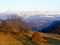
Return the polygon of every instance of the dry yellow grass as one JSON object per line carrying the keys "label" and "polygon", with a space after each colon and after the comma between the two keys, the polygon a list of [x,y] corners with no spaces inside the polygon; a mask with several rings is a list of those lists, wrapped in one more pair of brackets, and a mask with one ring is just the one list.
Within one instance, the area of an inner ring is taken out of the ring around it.
{"label": "dry yellow grass", "polygon": [[[28,31],[23,33],[21,32],[19,35],[17,35],[18,37],[17,39],[15,38],[16,35],[10,33],[7,33],[7,34],[4,33],[3,32],[0,32],[0,45],[24,45],[23,43],[30,44],[30,45],[34,45],[32,44],[32,41],[34,42],[37,42],[38,44],[40,44],[40,45],[53,45],[48,43],[48,44],[46,39],[44,39],[44,37],[48,37],[49,38],[60,40],[60,36],[55,34],[49,34],[47,33],[47,34],[46,33],[36,32],[35,31],[30,31],[31,30]],[[30,39],[24,36],[25,34],[26,36],[31,37],[32,40],[31,41],[29,40]],[[19,40],[19,39],[22,39],[22,40]],[[26,39],[23,38],[25,37]],[[20,38],[18,39],[18,38]]]}
{"label": "dry yellow grass", "polygon": [[[53,45],[53,44],[49,44],[49,43],[47,43],[47,40],[43,38],[46,37],[46,38],[52,38],[52,39],[60,40],[60,35],[57,35],[57,34],[48,34],[49,33],[33,32],[33,31],[30,31],[30,33],[28,32],[28,33],[26,33],[26,35],[32,37],[32,40],[36,42],[39,42],[40,45]],[[30,34],[31,33],[31,34]],[[33,36],[34,35],[34,36]]]}
{"label": "dry yellow grass", "polygon": [[0,32],[0,45],[22,45],[22,43],[15,39],[9,34],[5,35],[5,34]]}

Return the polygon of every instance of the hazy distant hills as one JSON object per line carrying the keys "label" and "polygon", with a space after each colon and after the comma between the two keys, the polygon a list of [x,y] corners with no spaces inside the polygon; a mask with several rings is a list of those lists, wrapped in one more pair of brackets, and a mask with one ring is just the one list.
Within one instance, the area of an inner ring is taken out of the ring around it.
{"label": "hazy distant hills", "polygon": [[55,18],[49,17],[44,16],[46,15],[32,15],[26,18],[24,18],[24,21],[26,21],[29,27],[33,30],[38,31],[40,31],[44,28],[49,26],[47,25],[49,25],[53,22],[57,20],[59,20],[60,15],[56,16],[58,15],[53,16],[55,15],[51,15]]}
{"label": "hazy distant hills", "polygon": [[[26,23],[29,28],[36,31],[41,31],[42,29],[45,29],[45,28],[50,26],[50,24],[52,25],[51,23],[53,23],[54,21],[60,21],[60,14],[44,14],[43,12],[42,14],[39,13],[39,14],[27,14],[27,13],[25,14],[25,13],[24,14],[21,14],[21,16],[22,18]],[[20,16],[20,14],[17,14],[18,13],[6,12],[6,13],[0,13],[0,18],[2,18],[2,19],[7,19],[7,17],[10,17],[10,18],[14,16],[19,17]],[[12,15],[14,15],[12,16]]]}
{"label": "hazy distant hills", "polygon": [[52,22],[49,26],[42,29],[41,32],[50,33],[60,34],[60,21],[56,21]]}

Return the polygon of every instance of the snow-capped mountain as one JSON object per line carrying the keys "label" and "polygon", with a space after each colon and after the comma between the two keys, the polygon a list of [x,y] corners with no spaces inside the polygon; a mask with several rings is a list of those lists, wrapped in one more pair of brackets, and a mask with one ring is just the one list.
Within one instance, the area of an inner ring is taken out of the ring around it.
{"label": "snow-capped mountain", "polygon": [[7,11],[8,12],[4,12],[0,13],[0,18],[4,20],[8,18],[8,17],[11,18],[13,16],[19,17],[19,13],[18,15],[17,12]]}
{"label": "snow-capped mountain", "polygon": [[60,12],[21,12],[21,17],[25,20],[34,20],[43,19],[56,20],[56,19],[59,20],[58,17],[60,17]]}
{"label": "snow-capped mountain", "polygon": [[28,13],[23,13],[25,14],[21,13],[23,14],[22,19],[23,17],[24,21],[26,21],[29,27],[33,30],[39,31],[37,30],[42,31],[40,30],[46,27],[48,27],[48,25],[49,25],[53,22],[57,20],[60,21],[60,14],[58,13],[34,13],[32,14]]}
{"label": "snow-capped mountain", "polygon": [[47,19],[52,20],[52,19],[56,20],[60,20],[57,18],[60,17],[60,12],[55,12],[43,11],[44,12],[38,11],[26,11],[28,12],[24,11],[20,11],[22,12],[17,11],[13,11],[9,10],[8,11],[0,13],[0,18],[3,17],[5,19],[6,16],[4,15],[17,15],[21,16],[24,20],[34,20],[43,19]]}
{"label": "snow-capped mountain", "polygon": [[44,13],[38,12],[40,13],[32,12],[26,12],[28,13],[24,12],[18,12],[8,11],[6,12],[0,13],[0,18],[5,19],[7,19],[7,17],[11,17],[13,14],[13,16],[22,17],[22,18],[30,28],[31,29],[36,30],[34,29],[38,30],[42,30],[41,29],[46,27],[54,21],[58,20],[59,22],[60,20],[60,14],[58,13],[46,13],[42,12]]}

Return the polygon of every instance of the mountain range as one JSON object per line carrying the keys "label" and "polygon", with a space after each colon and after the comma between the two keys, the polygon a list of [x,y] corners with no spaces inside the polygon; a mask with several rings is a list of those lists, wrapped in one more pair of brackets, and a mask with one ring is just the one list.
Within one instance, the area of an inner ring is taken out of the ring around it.
{"label": "mountain range", "polygon": [[[1,19],[0,19],[0,45],[60,45],[60,16],[57,14],[55,16],[47,16],[44,14],[44,15],[41,15],[39,14],[37,15],[36,13],[35,15],[28,16],[25,14],[26,16],[21,16],[21,18],[17,19],[18,17],[20,17],[20,15],[16,13],[0,13],[0,17]],[[9,19],[11,19],[12,17],[16,17],[16,18],[14,18],[14,19],[10,20]],[[22,18],[22,20],[23,20],[22,23],[20,19]],[[26,25],[27,27],[24,27]],[[8,19],[7,21],[6,19]],[[30,28],[29,30],[28,28]],[[51,15],[51,14],[48,14]],[[44,16],[42,17],[42,16]],[[23,22],[23,21],[25,21]],[[15,25],[16,24],[16,26]],[[26,17],[27,16],[27,17]],[[2,20],[3,19],[3,20]],[[12,21],[13,21],[13,22]],[[58,35],[59,34],[59,35]]]}
{"label": "mountain range", "polygon": [[[30,16],[30,13],[18,14],[20,13],[16,14],[18,13],[9,12],[5,12],[7,13],[0,13],[0,18],[5,19],[7,19],[7,17],[10,17],[11,19],[12,15],[18,17],[19,17],[20,14],[21,16],[23,20],[24,21],[25,21],[28,27],[33,30],[38,31],[42,31],[40,30],[44,31],[43,30],[53,24],[50,24],[54,22],[55,24],[55,21],[60,21],[60,14],[54,14],[56,13],[52,14],[47,14],[41,13],[31,14]],[[47,31],[48,31],[48,30],[47,29]]]}

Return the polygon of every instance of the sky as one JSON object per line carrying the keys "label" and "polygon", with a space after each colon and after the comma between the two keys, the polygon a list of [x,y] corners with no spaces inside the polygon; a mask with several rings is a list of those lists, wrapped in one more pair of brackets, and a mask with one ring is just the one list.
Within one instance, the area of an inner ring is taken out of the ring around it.
{"label": "sky", "polygon": [[60,11],[60,0],[0,0],[0,11],[12,10],[16,11],[14,10],[23,11],[36,11],[34,10],[41,11],[39,10],[44,11]]}

